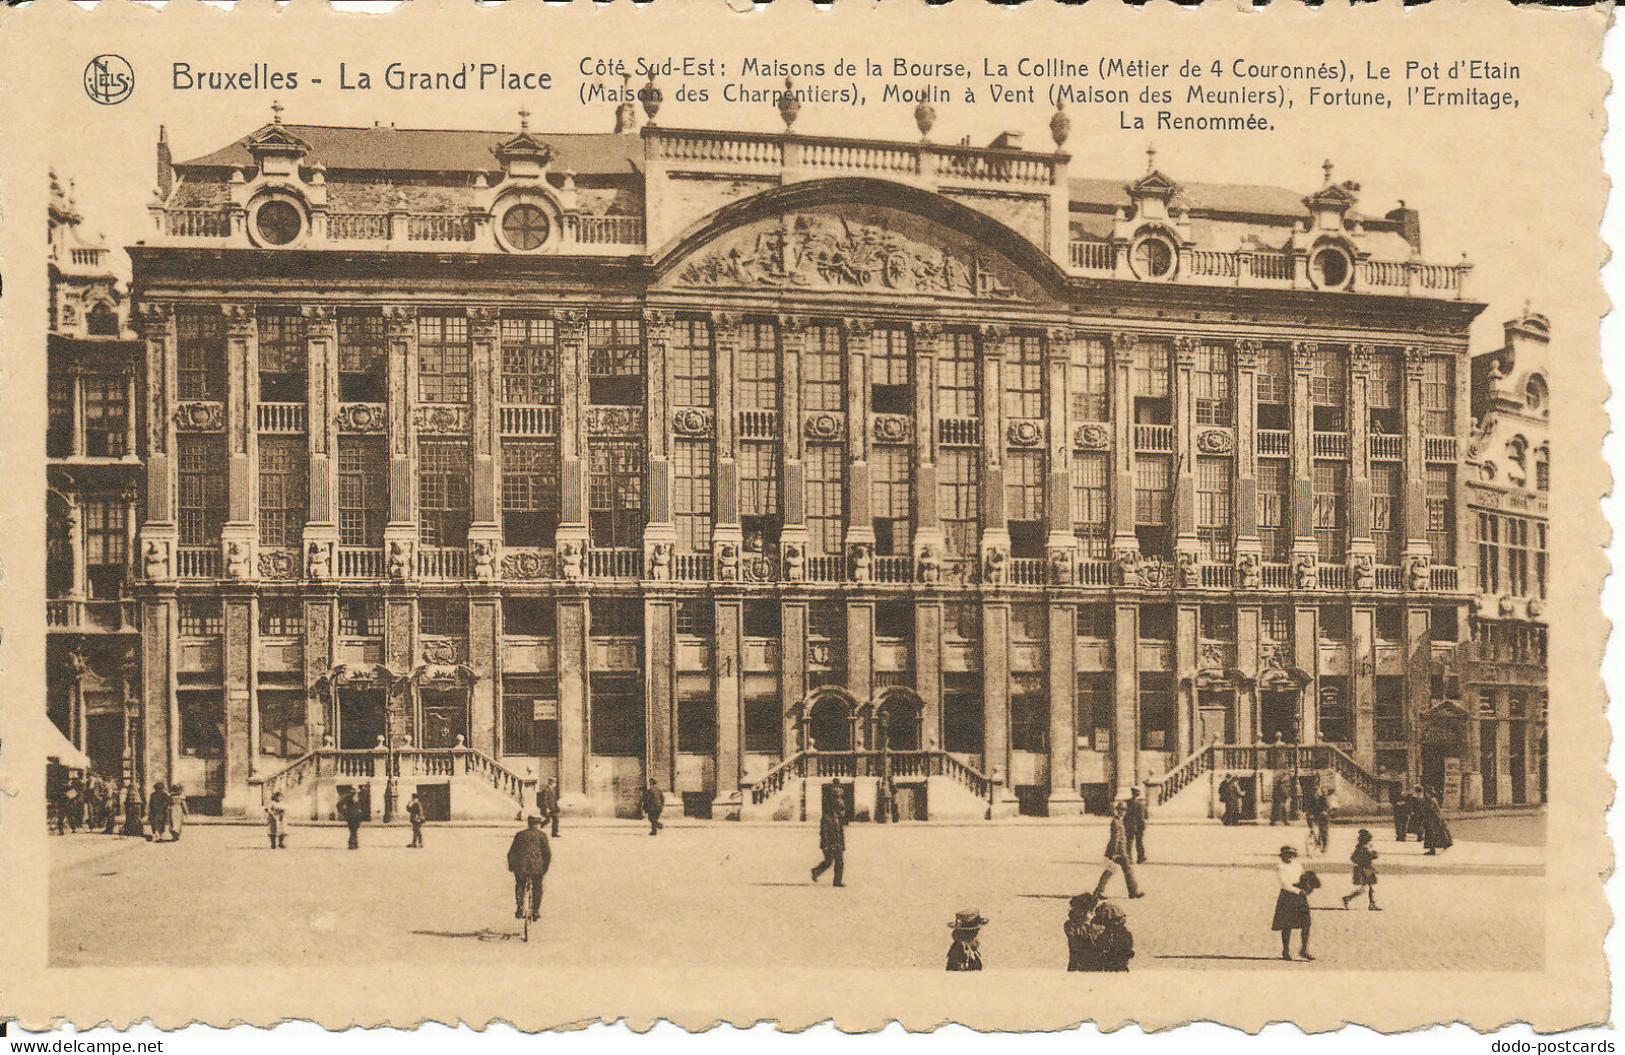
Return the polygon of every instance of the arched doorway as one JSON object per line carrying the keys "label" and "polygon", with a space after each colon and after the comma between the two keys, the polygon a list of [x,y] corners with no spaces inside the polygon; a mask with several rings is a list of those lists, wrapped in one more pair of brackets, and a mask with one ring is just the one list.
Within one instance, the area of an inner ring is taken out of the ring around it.
{"label": "arched doorway", "polygon": [[877,700],[872,745],[877,750],[914,752],[922,749],[922,719],[923,701],[911,688],[886,689]]}
{"label": "arched doorway", "polygon": [[811,701],[806,712],[806,731],[805,740],[807,749],[822,752],[848,752],[854,750],[853,725],[854,708],[851,700],[844,695],[829,691],[819,692]]}
{"label": "arched doorway", "polygon": [[1259,740],[1267,743],[1274,742],[1279,738],[1284,743],[1299,743],[1300,737],[1301,692],[1310,679],[1306,674],[1294,668],[1275,668],[1259,672],[1257,683]]}

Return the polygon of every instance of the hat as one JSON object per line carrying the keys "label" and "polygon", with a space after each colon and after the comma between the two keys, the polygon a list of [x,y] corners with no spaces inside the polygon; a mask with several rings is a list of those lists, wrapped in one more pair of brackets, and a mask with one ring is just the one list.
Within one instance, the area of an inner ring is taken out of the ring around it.
{"label": "hat", "polygon": [[1280,850],[1281,855],[1295,857],[1300,856],[1299,851],[1294,847],[1290,845],[1283,845]]}
{"label": "hat", "polygon": [[953,930],[967,930],[976,929],[987,924],[989,921],[974,910],[967,910],[956,913],[955,921],[950,925]]}
{"label": "hat", "polygon": [[1089,911],[1099,905],[1103,899],[1098,895],[1091,892],[1087,892],[1072,897],[1069,902],[1070,911],[1074,913],[1081,913]]}
{"label": "hat", "polygon": [[1104,901],[1095,909],[1095,922],[1104,924],[1115,923],[1121,924],[1126,922],[1126,916],[1122,909],[1117,905],[1108,901]]}
{"label": "hat", "polygon": [[1361,842],[1371,841],[1373,837],[1371,832],[1367,829],[1361,828],[1358,832],[1358,840]]}
{"label": "hat", "polygon": [[538,815],[533,813],[526,816],[526,820],[527,824],[533,826],[540,826],[542,823],[542,818]]}
{"label": "hat", "polygon": [[282,797],[282,792],[274,792],[270,798],[274,801],[281,801]]}

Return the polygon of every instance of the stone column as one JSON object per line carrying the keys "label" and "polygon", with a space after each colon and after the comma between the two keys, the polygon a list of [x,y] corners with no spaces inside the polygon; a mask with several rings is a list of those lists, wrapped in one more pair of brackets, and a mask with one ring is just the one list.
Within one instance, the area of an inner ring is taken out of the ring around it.
{"label": "stone column", "polygon": [[914,395],[913,414],[914,471],[913,475],[912,502],[915,524],[911,553],[914,559],[914,578],[919,581],[928,551],[939,563],[947,547],[940,517],[936,449],[935,363],[944,334],[942,326],[935,322],[915,322],[911,324],[912,335]]}
{"label": "stone column", "polygon": [[174,760],[178,752],[174,662],[176,646],[175,616],[176,598],[171,590],[150,593],[141,606],[142,631],[140,640],[143,712],[143,794],[158,780],[170,781],[174,770]]}
{"label": "stone column", "polygon": [[222,670],[224,719],[225,777],[223,809],[227,815],[242,815],[260,804],[248,784],[252,754],[256,746],[251,742],[250,731],[254,684],[252,659],[254,634],[254,615],[253,594],[244,588],[228,588],[221,597],[224,628],[222,643]]}
{"label": "stone column", "polygon": [[[1111,545],[1112,557],[1120,562],[1137,559],[1139,549],[1135,526],[1134,491],[1133,396],[1132,369],[1137,338],[1131,333],[1115,332],[1109,336],[1112,350],[1113,466],[1111,492],[1113,535]],[[1125,790],[1133,783],[1133,769],[1119,779],[1120,788]]]}
{"label": "stone column", "polygon": [[[656,548],[665,545],[668,558],[666,575],[672,575],[676,536],[672,510],[672,485],[670,435],[672,426],[670,349],[674,316],[669,310],[646,309],[643,322],[646,354],[646,440],[648,456],[647,517],[643,538],[643,578],[653,578]],[[667,787],[675,775],[668,758],[663,772],[654,765],[655,755],[650,751],[650,773],[662,772],[661,780]]]}
{"label": "stone column", "polygon": [[255,575],[255,552],[257,541],[257,432],[255,426],[258,402],[257,318],[252,306],[233,304],[225,306],[226,322],[227,393],[225,414],[228,466],[228,519],[222,530],[223,570],[228,578],[246,579]]}
{"label": "stone column", "polygon": [[727,573],[737,578],[739,571],[725,572],[724,550],[732,546],[733,567],[738,568],[743,558],[743,537],[739,508],[739,480],[737,456],[737,403],[734,389],[735,359],[738,349],[741,318],[737,313],[712,312],[715,365],[716,435],[716,469],[712,544],[714,576],[721,579]]}
{"label": "stone column", "polygon": [[164,552],[167,564],[173,547],[174,521],[171,456],[174,430],[172,397],[176,364],[176,324],[172,305],[150,303],[142,308],[140,318],[145,347],[147,448],[146,455],[146,525],[143,531],[144,539],[155,529],[168,529]]}
{"label": "stone column", "polygon": [[715,693],[717,714],[716,765],[716,794],[713,803],[713,816],[722,819],[738,819],[742,807],[741,786],[743,754],[741,708],[742,688],[743,630],[742,623],[743,599],[736,595],[717,598],[714,615],[716,639],[715,670],[716,674]]}
{"label": "stone column", "polygon": [[668,794],[674,792],[676,775],[675,708],[675,599],[668,596],[646,596],[644,612],[644,652],[646,715],[646,775]]}
{"label": "stone column", "polygon": [[1010,606],[1006,601],[984,601],[982,612],[983,634],[982,672],[983,676],[983,770],[994,783],[992,808],[994,818],[1014,815],[1017,811],[1013,788],[1010,784],[1009,718],[1010,672]]}
{"label": "stone column", "polygon": [[[319,585],[306,592],[303,601],[304,631],[302,643],[304,682],[307,689],[330,674],[336,664],[337,614],[337,592],[331,585]],[[305,727],[308,749],[315,749],[322,744],[323,737],[331,732],[326,726],[325,706],[328,692],[307,694],[305,701]]]}
{"label": "stone column", "polygon": [[870,468],[867,457],[870,427],[868,361],[871,348],[873,323],[866,319],[846,319],[845,323],[848,363],[846,375],[848,464],[846,478],[846,527],[847,573],[850,578],[854,556],[860,549],[872,555],[875,542],[873,524]]}
{"label": "stone column", "polygon": [[311,306],[304,309],[307,342],[308,384],[307,407],[309,488],[307,518],[301,535],[300,577],[313,578],[325,563],[329,575],[337,573],[337,511],[338,469],[336,456],[338,397],[338,325],[335,310],[329,306]]}
{"label": "stone column", "polygon": [[1260,610],[1257,606],[1240,606],[1237,611],[1237,667],[1248,679],[1247,683],[1238,684],[1234,703],[1232,744],[1252,744],[1260,739],[1256,712],[1257,702],[1256,678],[1261,665],[1258,661]]}
{"label": "stone column", "polygon": [[467,661],[474,674],[474,680],[469,692],[470,724],[469,747],[495,757],[499,752],[498,738],[502,692],[500,597],[495,584],[482,584],[472,588],[470,596],[468,652]]}
{"label": "stone column", "polygon": [[781,608],[781,634],[780,651],[781,683],[780,722],[782,740],[781,757],[788,758],[796,752],[797,746],[794,732],[788,721],[788,709],[804,699],[807,689],[808,602],[803,599],[786,599]]}
{"label": "stone column", "polygon": [[[1171,383],[1173,413],[1174,463],[1177,468],[1174,481],[1174,546],[1176,562],[1182,568],[1188,564],[1193,567],[1200,562],[1201,554],[1196,528],[1194,473],[1196,448],[1194,442],[1194,389],[1192,377],[1197,353],[1197,339],[1188,335],[1174,338],[1174,371]],[[1183,737],[1179,741],[1182,755],[1189,743]]]}
{"label": "stone column", "polygon": [[[1236,411],[1236,465],[1232,509],[1236,538],[1236,553],[1238,568],[1261,560],[1262,548],[1258,532],[1257,509],[1257,458],[1256,391],[1258,358],[1262,349],[1259,341],[1244,339],[1236,342],[1234,352],[1236,371],[1235,399]],[[1244,576],[1238,575],[1237,586],[1247,587]]]}
{"label": "stone column", "polygon": [[1298,743],[1303,744],[1318,742],[1319,641],[1318,634],[1318,607],[1300,604],[1293,609],[1294,621],[1292,646],[1295,666],[1309,674],[1311,679],[1300,695]]}
{"label": "stone column", "polygon": [[588,734],[588,681],[587,601],[584,594],[573,590],[559,597],[557,616],[559,715],[559,779],[561,806],[578,815],[591,814],[591,804],[587,798]]}
{"label": "stone column", "polygon": [[[584,570],[584,556],[588,537],[587,516],[588,496],[587,439],[585,424],[589,394],[587,337],[588,325],[586,312],[578,309],[556,309],[553,313],[556,325],[560,384],[559,450],[561,469],[561,515],[555,543],[561,552],[567,545],[574,546]],[[561,795],[566,787],[565,777],[561,776]],[[578,781],[584,795],[584,774]],[[564,725],[561,717],[561,750]]]}
{"label": "stone column", "polygon": [[471,344],[471,402],[469,418],[472,442],[472,515],[469,534],[471,557],[483,554],[489,558],[488,571],[481,571],[481,561],[470,559],[477,577],[494,577],[501,564],[501,484],[499,467],[501,382],[500,311],[492,307],[475,307],[469,313]]}
{"label": "stone column", "polygon": [[1112,736],[1114,797],[1125,800],[1137,781],[1138,736],[1138,689],[1137,680],[1138,606],[1133,603],[1118,603],[1115,607],[1113,640],[1115,724]]}
{"label": "stone column", "polygon": [[391,307],[385,311],[388,331],[388,390],[389,512],[384,534],[386,567],[392,578],[414,578],[416,573],[415,550],[417,535],[413,465],[415,433],[412,410],[416,395],[417,358],[416,354],[417,318],[415,308]]}
{"label": "stone column", "polygon": [[1176,722],[1176,733],[1174,747],[1174,763],[1180,761],[1195,749],[1195,729],[1194,714],[1196,707],[1195,675],[1199,665],[1198,661],[1200,609],[1185,602],[1176,608],[1176,636],[1174,644],[1174,667]]}
{"label": "stone column", "polygon": [[782,369],[781,390],[780,438],[783,463],[783,519],[780,543],[780,578],[789,579],[790,552],[798,553],[804,562],[808,551],[809,535],[806,524],[806,481],[803,451],[801,384],[807,319],[801,316],[781,315],[778,319]]}
{"label": "stone column", "polygon": [[1402,422],[1405,430],[1404,465],[1405,488],[1403,512],[1404,534],[1404,558],[1408,566],[1414,558],[1420,558],[1425,565],[1431,561],[1431,546],[1427,539],[1426,489],[1426,464],[1424,452],[1424,438],[1422,384],[1427,355],[1426,349],[1413,346],[1404,349],[1404,378]]}
{"label": "stone column", "polygon": [[[1052,327],[1046,335],[1046,385],[1047,467],[1045,502],[1047,536],[1046,549],[1053,580],[1057,585],[1073,585],[1079,543],[1073,531],[1073,516],[1070,506],[1072,446],[1068,378],[1073,332],[1070,327]],[[1054,775],[1055,769],[1052,762],[1052,790],[1060,787]],[[1072,793],[1077,794],[1075,781],[1069,781]]]}
{"label": "stone column", "polygon": [[1293,536],[1293,561],[1295,567],[1305,556],[1318,563],[1318,547],[1313,532],[1312,442],[1312,416],[1310,396],[1310,375],[1318,345],[1311,341],[1296,341],[1292,343],[1291,358],[1293,377],[1292,406],[1292,478],[1289,515]]}
{"label": "stone column", "polygon": [[1375,726],[1375,607],[1359,605],[1352,610],[1348,686],[1353,725],[1355,759],[1368,770],[1375,771]]}
{"label": "stone column", "polygon": [[1076,687],[1076,607],[1069,603],[1052,602],[1049,607],[1048,646],[1049,764],[1049,812],[1051,816],[1084,814],[1085,808],[1076,776],[1076,753],[1078,741]]}
{"label": "stone column", "polygon": [[940,750],[942,720],[941,716],[942,670],[941,646],[943,623],[943,605],[938,597],[929,596],[920,599],[915,607],[914,632],[911,648],[916,690],[922,702],[920,746],[922,750]]}
{"label": "stone column", "polygon": [[874,603],[872,599],[854,599],[849,601],[846,608],[847,652],[846,660],[847,688],[860,704],[868,702],[874,694],[873,673],[873,639]]}
{"label": "stone column", "polygon": [[[990,569],[1004,567],[1011,551],[1003,468],[1004,434],[1002,359],[1009,330],[1006,326],[986,324],[979,326],[982,358],[981,390],[982,434],[982,467],[980,494],[982,519],[981,558],[983,582],[990,582]],[[1004,749],[1001,745],[999,755],[1002,768]],[[1008,684],[1000,690],[1007,698]],[[1008,620],[1008,609],[1003,617]],[[1008,663],[1007,657],[1000,662]]]}
{"label": "stone column", "polygon": [[[390,592],[384,599],[383,652],[386,666],[395,677],[405,677],[419,664],[421,653],[418,641],[417,598],[415,590]],[[385,702],[385,731],[387,737],[398,738],[411,735],[415,742],[421,742],[416,686],[404,683],[387,695]]]}
{"label": "stone column", "polygon": [[1349,396],[1348,400],[1349,466],[1348,517],[1350,558],[1353,562],[1359,554],[1370,555],[1374,562],[1375,546],[1372,536],[1370,465],[1368,436],[1369,416],[1369,379],[1375,351],[1371,344],[1356,344],[1349,347]]}

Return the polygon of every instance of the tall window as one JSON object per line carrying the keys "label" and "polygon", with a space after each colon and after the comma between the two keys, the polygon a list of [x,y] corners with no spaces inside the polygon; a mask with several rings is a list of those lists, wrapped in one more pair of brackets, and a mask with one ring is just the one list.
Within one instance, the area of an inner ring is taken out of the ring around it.
{"label": "tall window", "polygon": [[877,540],[876,553],[882,555],[906,555],[910,552],[912,511],[910,502],[912,450],[905,446],[877,445],[872,449],[870,458],[873,526]]}
{"label": "tall window", "polygon": [[74,400],[75,396],[75,383],[72,376],[58,373],[53,366],[47,378],[48,415],[47,424],[47,457],[67,457],[72,455],[75,424]]}
{"label": "tall window", "polygon": [[1477,517],[1478,529],[1478,576],[1480,593],[1498,594],[1500,590],[1500,519],[1496,514],[1480,512]]}
{"label": "tall window", "polygon": [[1345,559],[1347,543],[1347,502],[1348,480],[1347,465],[1341,462],[1315,461],[1312,470],[1313,528],[1320,560],[1325,562],[1340,563]]}
{"label": "tall window", "polygon": [[418,397],[420,402],[454,403],[468,402],[470,389],[469,373],[470,349],[467,319],[460,315],[425,315],[418,318]]}
{"label": "tall window", "polygon": [[270,547],[296,547],[300,545],[304,525],[307,517],[309,472],[307,443],[303,437],[262,436],[259,441],[259,494],[258,515],[260,544]]}
{"label": "tall window", "polygon": [[1108,456],[1103,452],[1074,452],[1072,464],[1072,512],[1075,534],[1079,539],[1084,560],[1106,560],[1109,556],[1110,531],[1109,516],[1109,477]]}
{"label": "tall window", "polygon": [[837,444],[808,443],[804,453],[804,465],[806,477],[806,512],[811,554],[838,555],[844,553],[844,495],[846,459],[843,448]]}
{"label": "tall window", "polygon": [[419,441],[419,538],[427,546],[458,548],[466,545],[471,513],[472,494],[469,449],[466,443],[437,441]]}
{"label": "tall window", "polygon": [[1091,750],[1102,752],[1110,750],[1112,730],[1115,724],[1115,702],[1111,674],[1080,671],[1077,675],[1077,703],[1076,708],[1077,736],[1088,741]]}
{"label": "tall window", "polygon": [[1435,562],[1448,565],[1455,563],[1455,511],[1454,490],[1455,472],[1452,466],[1428,465],[1425,472],[1425,498],[1427,537],[1432,549],[1432,557]]}
{"label": "tall window", "polygon": [[85,455],[93,457],[122,457],[130,453],[128,446],[129,407],[127,382],[121,377],[102,375],[86,375],[82,379],[85,425]]}
{"label": "tall window", "polygon": [[1217,345],[1205,344],[1198,347],[1192,380],[1194,391],[1196,424],[1203,425],[1230,426],[1234,424],[1234,409],[1232,379],[1232,356],[1229,348]]}
{"label": "tall window", "polygon": [[549,547],[553,545],[561,511],[561,499],[558,448],[555,442],[505,439],[501,446],[501,477],[504,544],[512,546]]}
{"label": "tall window", "polygon": [[1334,432],[1347,430],[1347,383],[1346,362],[1341,352],[1327,348],[1316,348],[1311,361],[1310,396],[1314,431]]}
{"label": "tall window", "polygon": [[595,672],[590,675],[590,745],[592,754],[602,756],[641,757],[645,752],[645,719],[642,687],[639,674]]}
{"label": "tall window", "polygon": [[712,442],[708,439],[682,439],[674,442],[672,458],[673,492],[673,516],[676,528],[678,551],[686,553],[710,553],[712,525]]}
{"label": "tall window", "polygon": [[211,435],[187,435],[176,438],[178,536],[180,545],[197,546],[217,543],[227,516],[226,455],[223,437]]}
{"label": "tall window", "polygon": [[1541,600],[1547,598],[1548,582],[1547,525],[1542,521],[1537,521],[1534,526],[1535,532],[1535,557],[1536,593]]}
{"label": "tall window", "polygon": [[1403,544],[1403,522],[1401,513],[1403,496],[1402,468],[1400,464],[1391,462],[1373,462],[1369,468],[1371,495],[1371,531],[1376,550],[1376,562],[1385,565],[1399,565]]}
{"label": "tall window", "polygon": [[1042,339],[1036,335],[1022,334],[1010,338],[1005,344],[1006,355],[1001,372],[1004,384],[1004,398],[1003,407],[1006,418],[1038,418],[1043,416],[1043,381],[1044,367]]}
{"label": "tall window", "polygon": [[1255,380],[1256,402],[1256,428],[1268,430],[1287,430],[1291,428],[1290,409],[1292,382],[1291,363],[1286,349],[1278,346],[1270,346],[1262,348]]}
{"label": "tall window", "polygon": [[956,331],[950,333],[943,345],[944,353],[936,364],[937,414],[943,417],[971,418],[980,416],[980,396],[977,384],[978,362],[975,336],[969,332]]}
{"label": "tall window", "polygon": [[1166,456],[1142,455],[1136,457],[1134,464],[1135,502],[1135,520],[1140,552],[1146,557],[1164,559],[1170,555],[1169,528],[1171,520],[1172,480],[1171,463]]}
{"label": "tall window", "polygon": [[1444,356],[1429,356],[1425,362],[1422,381],[1423,432],[1428,435],[1447,436],[1454,435],[1454,407],[1456,395],[1453,360]]}
{"label": "tall window", "polygon": [[1165,342],[1140,343],[1136,348],[1133,369],[1134,403],[1134,423],[1139,424],[1169,424],[1171,420],[1170,391],[1171,361],[1171,349]]}
{"label": "tall window", "polygon": [[1158,751],[1175,751],[1177,715],[1173,674],[1141,671],[1139,675],[1139,713],[1141,750]]}
{"label": "tall window", "polygon": [[1516,597],[1529,596],[1529,576],[1531,560],[1529,521],[1518,517],[1508,517],[1506,521],[1507,584],[1509,593]]}
{"label": "tall window", "polygon": [[180,313],[176,317],[177,333],[176,358],[177,380],[177,399],[224,401],[226,386],[226,359],[224,318],[218,314]]}
{"label": "tall window", "polygon": [[780,357],[775,327],[769,323],[746,323],[740,326],[736,362],[737,399],[739,409],[777,411],[779,407]]}
{"label": "tall window", "polygon": [[949,559],[960,561],[975,561],[979,552],[979,489],[978,450],[960,447],[942,447],[938,453],[938,481],[940,512]]}
{"label": "tall window", "polygon": [[347,637],[380,637],[383,632],[383,604],[381,598],[341,597],[339,603],[339,630],[341,635]]}
{"label": "tall window", "polygon": [[121,500],[105,497],[86,498],[83,503],[85,536],[85,569],[89,595],[92,600],[116,599],[121,595],[123,583],[128,573],[129,549],[128,522],[128,508]]}
{"label": "tall window", "polygon": [[1257,517],[1264,561],[1284,564],[1289,558],[1292,540],[1286,525],[1291,481],[1289,463],[1283,460],[1260,460],[1257,466]]}
{"label": "tall window", "polygon": [[802,362],[803,409],[807,411],[843,411],[845,407],[844,374],[844,357],[841,344],[841,331],[837,326],[821,325],[806,329]]}
{"label": "tall window", "polygon": [[503,755],[552,757],[558,754],[558,693],[556,676],[506,675],[502,678],[503,728]]}
{"label": "tall window", "polygon": [[258,600],[258,621],[259,633],[264,636],[283,637],[296,636],[302,633],[304,628],[303,606],[299,596],[292,594],[263,594]]}
{"label": "tall window", "polygon": [[1006,512],[1009,521],[1038,523],[1043,520],[1044,500],[1044,452],[1039,450],[1007,450],[1005,472]]}
{"label": "tall window", "polygon": [[589,450],[589,535],[593,545],[616,548],[631,548],[641,544],[644,521],[644,483],[645,467],[643,447],[639,441],[592,441]]}
{"label": "tall window", "polygon": [[258,360],[260,399],[267,402],[307,402],[308,354],[305,319],[298,311],[262,309],[258,317]]}
{"label": "tall window", "polygon": [[1229,458],[1197,457],[1196,462],[1196,519],[1197,533],[1207,560],[1228,565],[1232,558],[1232,515]]}
{"label": "tall window", "polygon": [[673,325],[669,352],[673,384],[671,401],[674,406],[711,407],[713,392],[712,339],[710,321],[703,319],[679,319]]}
{"label": "tall window", "polygon": [[1071,340],[1068,386],[1071,402],[1072,418],[1074,422],[1097,422],[1110,420],[1110,377],[1109,356],[1105,341],[1096,337],[1081,337]]}
{"label": "tall window", "polygon": [[780,445],[777,414],[779,407],[780,361],[776,330],[770,323],[746,323],[740,327],[736,364],[738,406],[741,413],[741,440],[738,447],[739,505],[748,549],[776,548],[779,531]]}
{"label": "tall window", "polygon": [[419,632],[425,636],[464,637],[468,632],[468,604],[463,598],[425,597],[419,601]]}
{"label": "tall window", "polygon": [[529,317],[504,317],[500,324],[502,372],[502,399],[507,404],[555,406],[559,403],[558,361],[555,324],[552,319]]}
{"label": "tall window", "polygon": [[641,319],[590,319],[588,333],[588,367],[590,400],[593,404],[641,406],[644,398],[644,376]]}
{"label": "tall window", "polygon": [[1009,703],[1011,733],[1010,746],[1012,750],[1038,752],[1047,750],[1049,715],[1047,688],[1043,674],[1012,674]]}
{"label": "tall window", "polygon": [[871,410],[876,413],[913,414],[913,395],[910,376],[909,341],[907,331],[899,328],[877,327],[872,336],[870,362],[870,392]]}
{"label": "tall window", "polygon": [[340,315],[338,321],[338,351],[339,397],[341,401],[371,402],[382,403],[387,401],[388,349],[385,321],[379,312],[348,312]]}
{"label": "tall window", "polygon": [[983,695],[980,673],[945,672],[942,677],[943,739],[944,750],[954,753],[980,753],[983,748]]}
{"label": "tall window", "polygon": [[339,436],[337,444],[339,545],[377,548],[382,546],[384,525],[388,517],[387,466],[388,461],[384,440],[380,437]]}
{"label": "tall window", "polygon": [[1367,388],[1369,427],[1372,434],[1399,435],[1403,433],[1402,409],[1403,377],[1399,356],[1391,353],[1378,353],[1373,358]]}

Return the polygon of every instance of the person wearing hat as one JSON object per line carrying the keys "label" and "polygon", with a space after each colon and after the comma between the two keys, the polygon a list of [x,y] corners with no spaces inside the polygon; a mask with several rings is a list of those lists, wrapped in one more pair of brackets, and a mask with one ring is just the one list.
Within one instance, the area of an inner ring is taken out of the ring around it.
{"label": "person wearing hat", "polygon": [[651,836],[656,836],[663,826],[660,819],[664,806],[664,796],[656,781],[651,779],[642,796],[640,804],[641,810],[649,822]]}
{"label": "person wearing hat", "polygon": [[423,848],[423,827],[425,820],[424,809],[418,793],[414,791],[407,804],[406,811],[412,832],[409,848]]}
{"label": "person wearing hat", "polygon": [[1319,886],[1319,881],[1313,872],[1306,872],[1298,861],[1299,851],[1290,844],[1280,847],[1280,862],[1277,866],[1279,889],[1271,928],[1281,933],[1282,959],[1291,960],[1290,949],[1291,932],[1297,929],[1300,933],[1300,955],[1305,961],[1314,959],[1307,949],[1311,924],[1308,893]]}
{"label": "person wearing hat", "polygon": [[369,811],[361,802],[353,787],[345,787],[342,792],[336,810],[340,819],[344,821],[348,829],[348,849],[355,850],[359,849],[359,829],[363,821],[367,819]]}
{"label": "person wearing hat", "polygon": [[[1122,873],[1130,898],[1138,898],[1144,896],[1136,881],[1126,824],[1127,807],[1125,801],[1115,803],[1105,856]],[[1097,886],[1096,893],[1101,894],[1110,874],[1109,868]]]}
{"label": "person wearing hat", "polygon": [[1368,911],[1381,911],[1374,898],[1374,888],[1377,882],[1377,875],[1374,868],[1374,862],[1378,855],[1371,845],[1373,837],[1371,831],[1361,828],[1358,833],[1357,845],[1351,856],[1353,867],[1352,879],[1355,889],[1341,899],[1344,909],[1363,891],[1368,895]]}
{"label": "person wearing hat", "polygon": [[528,918],[533,921],[537,920],[544,889],[544,879],[550,865],[551,855],[546,834],[543,830],[543,819],[538,815],[527,815],[527,827],[515,834],[508,851],[507,861],[510,872],[514,875],[515,888],[516,919],[526,919],[528,903]]}
{"label": "person wearing hat", "polygon": [[825,785],[820,820],[820,850],[823,855],[822,861],[811,870],[812,881],[816,883],[824,871],[833,867],[833,886],[843,887],[845,838],[844,833],[844,798],[838,785]]}
{"label": "person wearing hat", "polygon": [[168,789],[162,781],[155,782],[148,801],[148,820],[151,831],[148,839],[155,842],[161,841],[164,834],[169,830],[171,821],[171,801]]}
{"label": "person wearing hat", "polygon": [[978,943],[979,929],[990,921],[973,911],[960,911],[951,925],[952,942],[947,956],[946,971],[981,971],[983,966]]}
{"label": "person wearing hat", "polygon": [[1102,901],[1095,909],[1092,929],[1093,933],[1093,965],[1090,970],[1126,973],[1129,969],[1128,961],[1134,956],[1133,937],[1126,925],[1126,915],[1121,907],[1109,901]]}
{"label": "person wearing hat", "polygon": [[286,815],[281,792],[274,792],[266,808],[267,833],[270,841],[270,848],[274,850],[285,848],[285,839]]}

